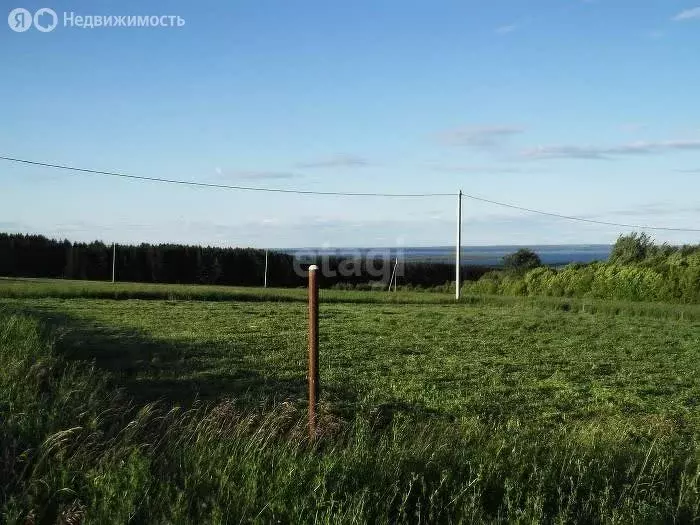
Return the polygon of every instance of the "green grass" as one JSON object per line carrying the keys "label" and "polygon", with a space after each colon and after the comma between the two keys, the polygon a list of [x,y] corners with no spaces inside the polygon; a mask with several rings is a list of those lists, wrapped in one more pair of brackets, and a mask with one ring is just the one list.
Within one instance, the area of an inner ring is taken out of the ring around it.
{"label": "green grass", "polygon": [[[306,289],[262,288],[202,285],[159,284],[45,279],[10,278],[0,278],[0,298],[70,298],[126,300],[130,299],[153,300],[157,299],[217,302],[235,301],[246,302],[307,302]],[[544,297],[511,297],[499,295],[476,295],[463,293],[461,304],[529,307],[579,312],[634,315],[669,319],[700,320],[700,304],[689,304],[647,303],[635,301],[615,301],[592,299]],[[368,291],[320,290],[320,298],[325,303],[378,304],[455,304],[453,292],[447,293],[430,290],[401,290],[395,293],[382,290]]]}
{"label": "green grass", "polygon": [[648,304],[469,298],[460,305],[444,294],[323,291],[321,313],[322,436],[313,444],[305,438],[306,291],[45,281],[1,280],[0,285],[0,442],[5,453],[0,463],[3,522],[80,519],[95,523],[154,522],[401,522],[688,523],[700,521],[700,363],[700,325],[695,308]]}
{"label": "green grass", "polygon": [[[505,420],[515,417],[558,421],[613,416],[642,417],[661,409],[694,418],[696,400],[700,400],[698,354],[700,332],[695,321],[677,321],[496,306],[428,305],[358,305],[337,303],[322,306],[320,321],[321,370],[326,398],[331,405],[351,408],[404,404],[447,416]],[[58,346],[69,359],[96,360],[97,365],[122,376],[125,385],[146,402],[162,398],[186,402],[198,395],[215,401],[233,395],[259,398],[304,399],[306,307],[303,303],[241,302],[65,300],[48,298],[26,302],[5,300],[1,303],[58,322],[70,329]]]}

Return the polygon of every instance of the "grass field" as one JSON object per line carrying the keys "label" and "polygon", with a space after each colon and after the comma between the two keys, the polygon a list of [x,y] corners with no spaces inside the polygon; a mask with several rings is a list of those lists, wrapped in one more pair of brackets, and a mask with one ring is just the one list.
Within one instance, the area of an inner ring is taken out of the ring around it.
{"label": "grass field", "polygon": [[[263,302],[306,302],[306,289],[255,288],[220,286],[129,283],[110,283],[102,281],[80,281],[45,279],[0,278],[0,298],[36,298],[105,299],[122,300],[131,299],[152,300],[156,299],[173,300]],[[499,295],[471,295],[463,293],[461,304],[474,305],[482,304],[540,308],[593,313],[600,312],[616,315],[620,314],[682,320],[700,320],[700,305],[652,303],[573,298],[543,297],[511,297]],[[373,291],[321,290],[320,296],[323,303],[379,304],[454,304],[454,296],[450,293],[437,293],[433,291],[405,291],[400,288],[396,294],[381,290]]]}
{"label": "grass field", "polygon": [[0,347],[4,460],[0,461],[4,521],[83,519],[92,522],[387,522],[520,522],[691,523],[700,520],[700,361],[700,306],[468,297],[458,305],[447,294],[323,291],[321,313],[322,436],[309,444],[304,433],[306,324],[305,291],[21,280],[0,280]]}

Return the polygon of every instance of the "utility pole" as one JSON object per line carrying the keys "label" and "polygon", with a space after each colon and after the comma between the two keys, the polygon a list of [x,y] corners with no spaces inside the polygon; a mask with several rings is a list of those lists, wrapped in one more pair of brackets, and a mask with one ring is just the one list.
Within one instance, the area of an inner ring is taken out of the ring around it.
{"label": "utility pole", "polygon": [[460,297],[461,279],[461,246],[462,212],[462,192],[460,189],[458,196],[457,219],[456,255],[455,278],[456,289],[455,294],[456,301],[459,301]]}
{"label": "utility pole", "polygon": [[264,280],[264,288],[267,288],[267,284],[268,266],[268,251],[266,248],[265,253],[265,261]]}
{"label": "utility pole", "polygon": [[113,254],[112,275],[112,283],[115,283],[116,267],[116,243],[113,242]]}

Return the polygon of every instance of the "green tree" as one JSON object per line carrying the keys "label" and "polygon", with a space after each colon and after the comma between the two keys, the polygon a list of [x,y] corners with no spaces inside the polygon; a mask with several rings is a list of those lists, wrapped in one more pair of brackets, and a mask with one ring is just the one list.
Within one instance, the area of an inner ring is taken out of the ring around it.
{"label": "green tree", "polygon": [[650,236],[645,233],[634,233],[627,235],[621,235],[617,240],[611,252],[609,262],[616,264],[631,264],[643,261],[655,253],[654,241]]}
{"label": "green tree", "polygon": [[506,270],[516,273],[524,273],[530,270],[541,266],[542,264],[540,257],[533,251],[527,248],[523,248],[511,254],[507,255],[503,258],[503,265]]}

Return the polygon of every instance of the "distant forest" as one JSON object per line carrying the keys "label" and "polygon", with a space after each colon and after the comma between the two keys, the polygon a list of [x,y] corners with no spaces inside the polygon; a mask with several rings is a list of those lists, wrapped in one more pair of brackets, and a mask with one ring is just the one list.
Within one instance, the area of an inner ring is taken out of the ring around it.
{"label": "distant forest", "polygon": [[[138,245],[116,245],[116,280],[121,281],[154,283],[211,284],[253,286],[262,285],[265,271],[265,251],[247,248],[206,247],[169,244],[142,244]],[[81,243],[55,240],[39,235],[8,234],[0,233],[0,276],[100,280],[112,280],[112,246],[101,242]],[[425,287],[443,285],[454,280],[454,265],[446,263],[425,263],[411,262],[403,264],[400,270],[398,284]],[[295,272],[294,256],[272,251],[268,255],[268,285],[276,287],[297,287],[306,285],[305,277]],[[389,280],[391,271],[387,268],[381,276],[370,269],[380,267],[379,261],[363,260],[350,275],[321,276],[321,285],[325,287],[346,285],[359,286],[372,282]],[[464,266],[463,275],[464,280],[476,280],[493,268],[483,266]],[[325,266],[334,272],[348,264],[347,260],[330,258],[324,261]],[[305,260],[304,269],[313,262],[322,263],[320,259],[316,261]]]}

